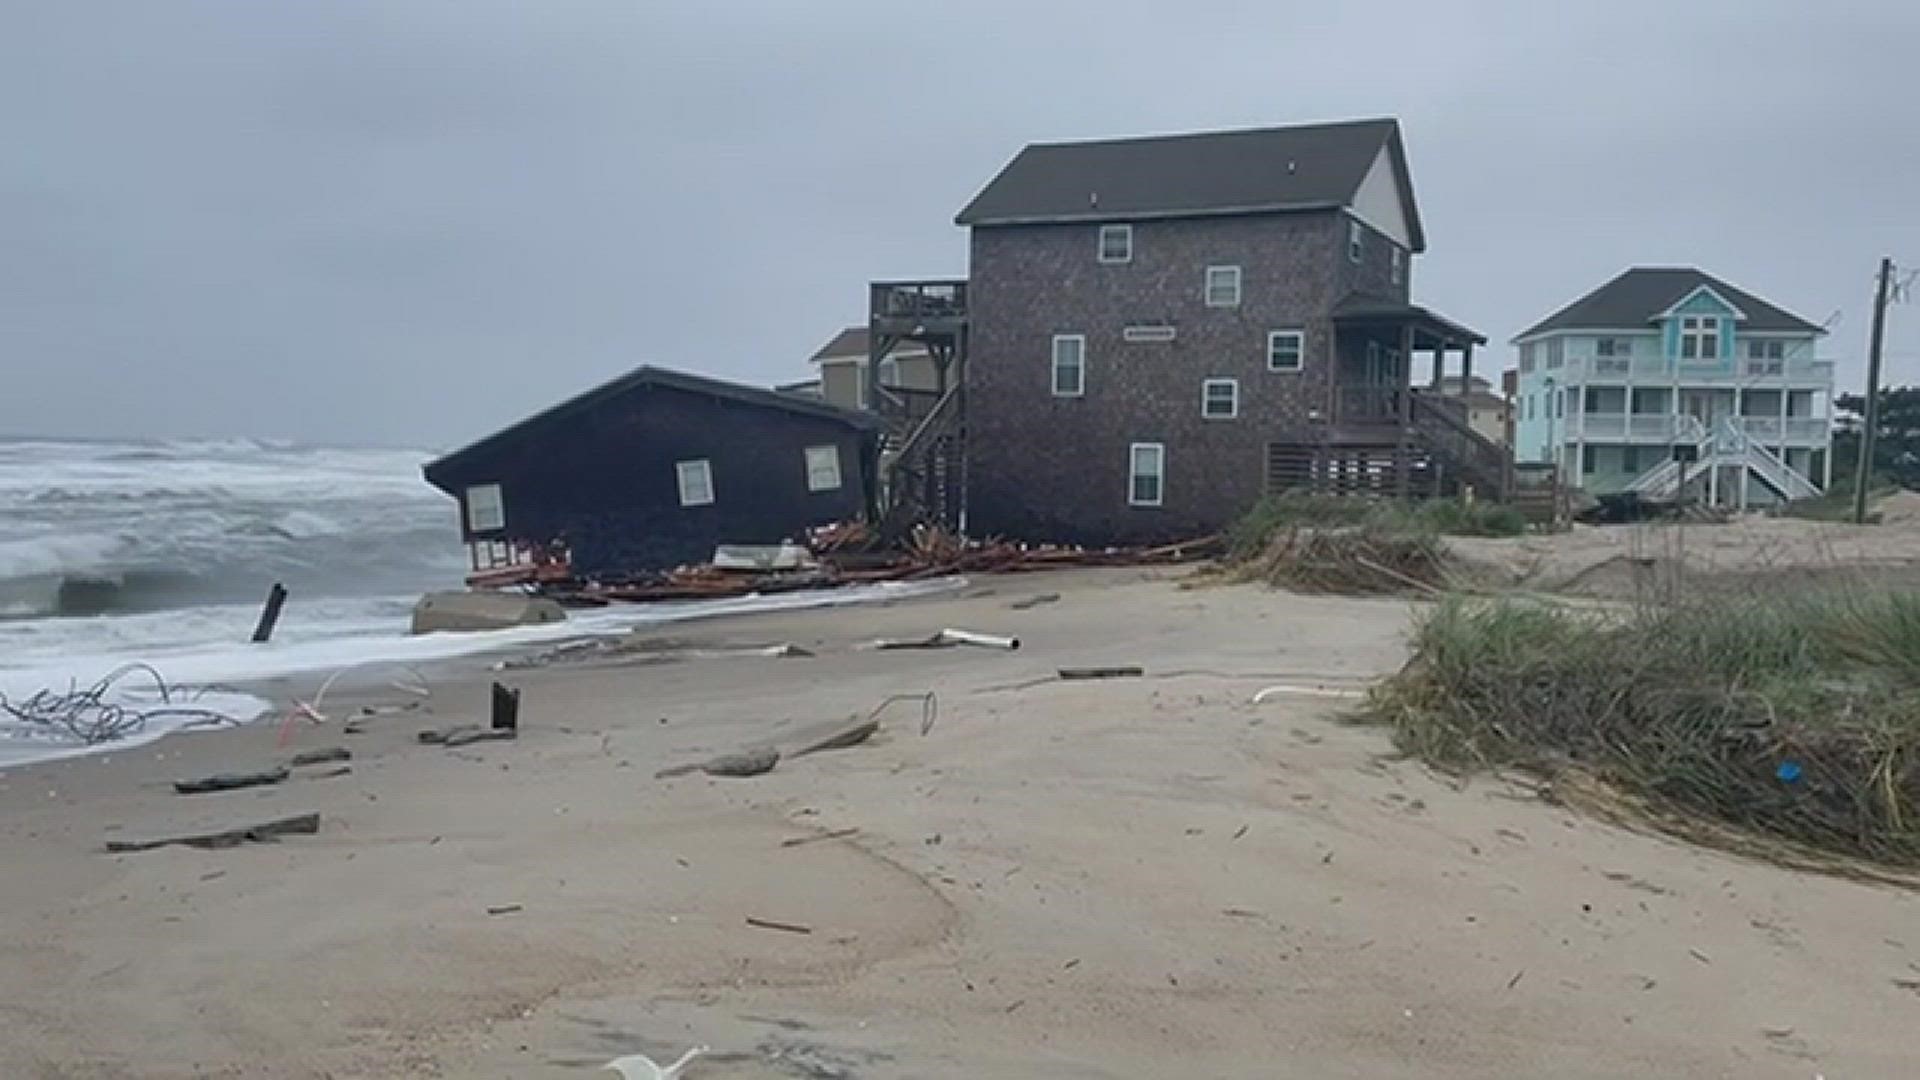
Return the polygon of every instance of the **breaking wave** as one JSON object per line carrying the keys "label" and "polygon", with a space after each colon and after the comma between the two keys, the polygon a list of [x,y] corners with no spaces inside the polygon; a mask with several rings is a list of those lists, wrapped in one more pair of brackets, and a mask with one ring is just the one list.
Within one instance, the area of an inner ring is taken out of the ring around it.
{"label": "breaking wave", "polygon": [[156,443],[0,442],[0,618],[13,619],[151,612],[258,598],[276,580],[303,597],[351,597],[410,591],[457,583],[461,570],[451,502],[425,484],[417,470],[427,454],[407,451],[306,448],[257,440],[190,440]]}

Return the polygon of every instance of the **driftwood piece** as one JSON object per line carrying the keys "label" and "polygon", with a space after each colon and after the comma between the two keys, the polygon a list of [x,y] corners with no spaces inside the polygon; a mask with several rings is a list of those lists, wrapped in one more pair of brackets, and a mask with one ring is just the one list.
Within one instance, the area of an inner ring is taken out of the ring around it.
{"label": "driftwood piece", "polygon": [[216,792],[281,783],[289,778],[290,770],[283,766],[260,771],[243,773],[221,773],[198,778],[175,781],[173,786],[177,794],[195,794]]}
{"label": "driftwood piece", "polygon": [[661,770],[655,774],[656,779],[676,777],[699,771],[712,776],[738,778],[757,776],[771,771],[779,761],[780,753],[770,747],[723,755],[698,763],[676,766]]}
{"label": "driftwood piece", "polygon": [[344,747],[327,747],[298,752],[290,758],[288,764],[293,768],[351,760],[351,751]]}
{"label": "driftwood piece", "polygon": [[318,832],[320,817],[319,813],[307,813],[210,833],[192,834],[146,840],[129,841],[109,840],[104,847],[111,853],[141,852],[176,844],[204,849],[223,849],[249,842],[271,842],[281,835],[314,834]]}
{"label": "driftwood piece", "polygon": [[781,841],[781,848],[791,848],[822,841],[847,838],[856,834],[860,831],[857,827],[848,827],[827,832],[789,838]]}
{"label": "driftwood piece", "polygon": [[794,752],[791,756],[795,758],[818,752],[852,747],[864,742],[879,730],[879,719],[870,719],[853,722],[820,740]]}
{"label": "driftwood piece", "polygon": [[278,621],[284,604],[288,596],[288,592],[282,584],[276,582],[270,588],[251,639],[252,643],[261,644],[269,641]]}
{"label": "driftwood piece", "polygon": [[811,927],[805,925],[759,918],[750,916],[745,919],[747,925],[758,928],[782,931],[796,934],[807,935],[812,933]]}
{"label": "driftwood piece", "polygon": [[1058,677],[1063,680],[1084,680],[1129,677],[1140,677],[1144,675],[1144,669],[1139,666],[1110,666],[1104,667],[1058,668]]}
{"label": "driftwood piece", "polygon": [[517,739],[517,729],[512,728],[490,729],[473,728],[468,730],[449,731],[441,741],[442,746],[452,748],[485,741],[509,741]]}
{"label": "driftwood piece", "polygon": [[1057,593],[1041,593],[1011,603],[1006,606],[1013,610],[1028,610],[1041,605],[1059,601],[1062,597]]}

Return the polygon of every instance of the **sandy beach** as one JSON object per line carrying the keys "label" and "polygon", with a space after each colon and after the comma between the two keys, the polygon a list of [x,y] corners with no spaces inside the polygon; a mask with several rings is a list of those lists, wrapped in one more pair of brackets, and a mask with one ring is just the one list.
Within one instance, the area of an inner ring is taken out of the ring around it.
{"label": "sandy beach", "polygon": [[[302,722],[284,747],[275,724],[173,737],[135,750],[1,771],[0,1074],[9,1077],[571,1077],[633,1051],[668,1061],[694,1043],[712,1046],[688,1078],[1585,1077],[1908,1077],[1920,1059],[1920,906],[1909,892],[1787,870],[1604,824],[1543,802],[1518,783],[1456,783],[1394,756],[1382,733],[1338,722],[1362,687],[1405,661],[1406,602],[1301,597],[1252,586],[1192,586],[1175,572],[1091,571],[982,579],[946,598],[679,624],[620,658],[503,673],[523,694],[521,738],[448,750],[416,742],[421,728],[482,719],[490,673],[478,660],[435,670],[430,710],[370,717],[359,734]],[[939,709],[926,735],[918,703],[893,705],[868,743],[794,759],[757,778],[655,777],[657,770],[758,744],[791,748],[896,694],[934,691]],[[322,815],[319,834],[228,849],[104,854],[103,842],[309,812]],[[352,773],[197,797],[173,794],[173,778],[269,765],[300,749],[349,746]],[[872,650],[863,643],[946,627],[1019,635],[1021,649]],[[1059,666],[1130,664],[1146,677],[1062,683]],[[813,654],[779,658],[744,651],[783,642]],[[361,702],[404,701],[373,686]]]}

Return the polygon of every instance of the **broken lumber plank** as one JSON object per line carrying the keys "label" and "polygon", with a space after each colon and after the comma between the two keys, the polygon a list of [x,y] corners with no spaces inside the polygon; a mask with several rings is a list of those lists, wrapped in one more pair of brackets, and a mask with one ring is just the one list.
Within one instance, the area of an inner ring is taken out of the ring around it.
{"label": "broken lumber plank", "polygon": [[812,933],[812,928],[806,925],[791,923],[748,916],[745,921],[749,926],[765,929],[782,931],[796,934],[807,935]]}
{"label": "broken lumber plank", "polygon": [[179,794],[194,794],[209,793],[281,783],[290,777],[290,770],[283,766],[260,771],[241,773],[220,773],[198,778],[173,781],[174,790]]}
{"label": "broken lumber plank", "polygon": [[448,732],[440,742],[447,749],[485,741],[509,741],[517,739],[517,728],[497,728],[481,729],[477,728]]}
{"label": "broken lumber plank", "polygon": [[1059,601],[1062,597],[1057,593],[1044,593],[1031,596],[1021,600],[1015,601],[1007,605],[1011,610],[1028,610],[1041,605]]}
{"label": "broken lumber plank", "polygon": [[789,848],[801,846],[817,842],[845,838],[857,834],[860,830],[856,827],[848,827],[827,832],[789,838],[781,841],[781,848]]}
{"label": "broken lumber plank", "polygon": [[351,751],[344,747],[325,747],[295,753],[287,762],[290,767],[300,767],[351,760]]}
{"label": "broken lumber plank", "polygon": [[820,740],[794,752],[791,756],[795,758],[818,752],[852,747],[866,741],[879,730],[879,722],[876,718],[852,723]]}
{"label": "broken lumber plank", "polygon": [[1103,667],[1058,668],[1058,677],[1063,680],[1084,680],[1129,677],[1139,677],[1144,675],[1144,668],[1139,666],[1107,666]]}
{"label": "broken lumber plank", "polygon": [[320,814],[313,812],[213,832],[131,841],[108,840],[104,849],[111,853],[128,853],[148,851],[171,845],[179,845],[205,849],[223,849],[249,842],[271,842],[281,835],[312,834],[318,833]]}

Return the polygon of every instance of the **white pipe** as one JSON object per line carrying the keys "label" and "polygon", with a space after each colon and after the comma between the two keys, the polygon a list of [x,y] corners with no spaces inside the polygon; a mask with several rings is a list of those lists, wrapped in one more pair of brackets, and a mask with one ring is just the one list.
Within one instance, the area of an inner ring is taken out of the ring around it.
{"label": "white pipe", "polygon": [[962,644],[1010,650],[1016,650],[1021,646],[1018,637],[1001,636],[986,634],[964,630],[948,628],[940,632],[939,639],[946,644]]}

